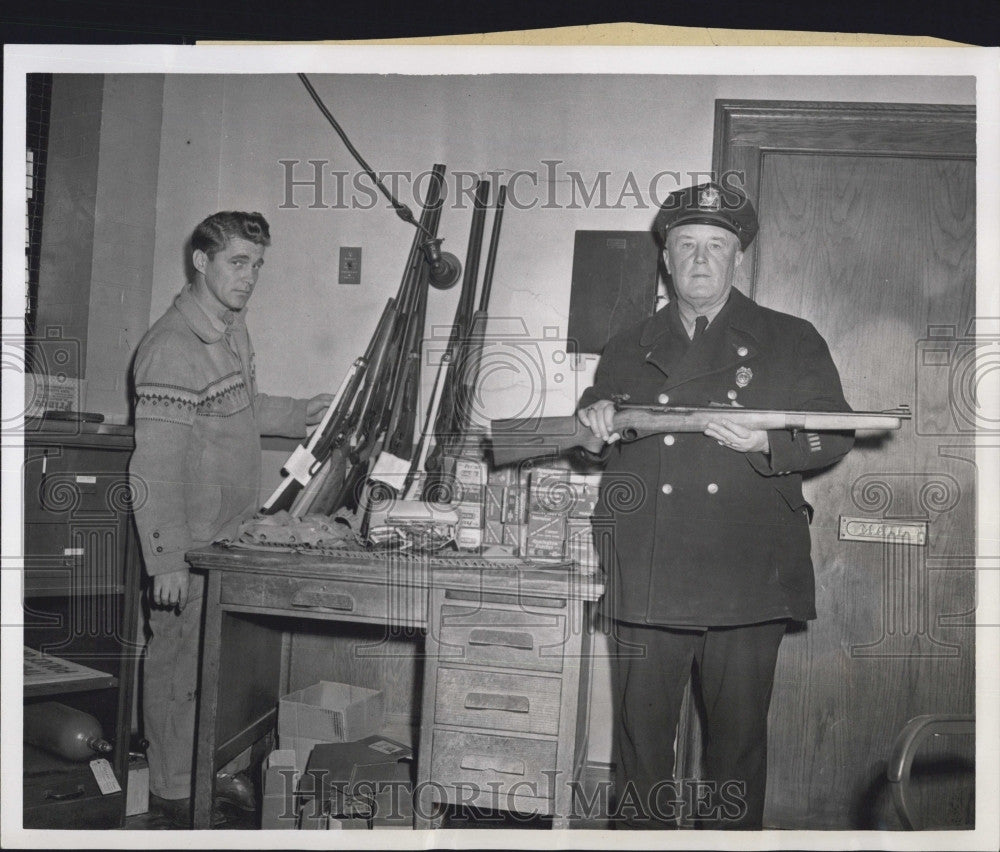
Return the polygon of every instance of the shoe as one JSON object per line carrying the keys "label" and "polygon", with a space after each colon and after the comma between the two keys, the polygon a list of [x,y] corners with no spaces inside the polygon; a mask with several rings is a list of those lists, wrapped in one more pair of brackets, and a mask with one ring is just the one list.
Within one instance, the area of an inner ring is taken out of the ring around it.
{"label": "shoe", "polygon": [[[164,799],[150,792],[149,797],[149,813],[154,819],[158,817],[163,819],[167,828],[191,829],[192,823],[192,810],[190,798],[174,799]],[[214,805],[212,815],[212,827],[217,828],[225,824],[228,820],[218,807]]]}
{"label": "shoe", "polygon": [[216,775],[215,780],[214,796],[216,803],[222,802],[233,806],[243,811],[252,812],[257,810],[255,791],[249,779],[242,773],[231,774],[219,771]]}

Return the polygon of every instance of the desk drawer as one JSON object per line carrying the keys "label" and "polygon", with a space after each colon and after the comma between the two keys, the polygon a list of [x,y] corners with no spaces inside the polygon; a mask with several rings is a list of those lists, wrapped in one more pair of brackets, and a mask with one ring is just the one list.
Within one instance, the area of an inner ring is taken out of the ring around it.
{"label": "desk drawer", "polygon": [[504,609],[481,605],[474,607],[446,604],[440,610],[439,655],[443,662],[461,661],[470,663],[553,672],[561,672],[563,667],[563,647],[566,641],[566,615],[559,613],[540,613],[519,609]]}
{"label": "desk drawer", "polygon": [[517,675],[457,668],[442,667],[438,669],[435,723],[470,727],[553,735],[558,735],[561,685],[560,678]]}
{"label": "desk drawer", "polygon": [[340,580],[313,580],[260,575],[225,573],[222,579],[221,603],[267,609],[281,609],[304,613],[332,613],[363,618],[386,619],[393,610],[390,606],[390,592],[387,586]]}
{"label": "desk drawer", "polygon": [[553,774],[556,767],[557,743],[554,741],[448,731],[434,729],[431,777],[445,786],[463,784],[485,793],[492,793],[500,797],[521,796],[539,799],[551,799],[553,795]]}

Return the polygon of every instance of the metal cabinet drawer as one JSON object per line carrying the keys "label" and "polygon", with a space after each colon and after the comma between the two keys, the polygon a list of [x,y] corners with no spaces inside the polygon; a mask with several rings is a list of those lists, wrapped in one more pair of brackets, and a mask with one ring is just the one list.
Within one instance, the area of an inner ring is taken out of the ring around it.
{"label": "metal cabinet drawer", "polygon": [[440,667],[438,671],[435,719],[435,723],[490,729],[553,735],[558,735],[561,686],[560,678],[518,675],[458,668]]}
{"label": "metal cabinet drawer", "polygon": [[566,639],[566,616],[562,613],[538,613],[522,609],[504,609],[482,605],[474,607],[446,604],[440,609],[439,644],[438,655],[442,662],[461,662],[553,672],[561,672],[563,667],[563,650]]}
{"label": "metal cabinet drawer", "polygon": [[33,449],[24,469],[24,509],[26,522],[48,522],[98,516],[116,517],[130,510],[131,491],[124,465],[127,456],[122,453],[90,453],[83,456],[77,452]]}
{"label": "metal cabinet drawer", "polygon": [[24,586],[26,594],[67,593],[90,594],[99,591],[121,591],[124,580],[122,560],[124,530],[114,522],[104,524],[90,522],[86,523],[26,523],[24,527]]}
{"label": "metal cabinet drawer", "polygon": [[393,593],[390,586],[340,580],[308,580],[267,575],[237,574],[227,572],[222,577],[221,602],[225,604],[266,609],[292,610],[307,615],[311,612],[318,615],[336,613],[348,619],[352,617],[362,620],[387,620],[391,614],[398,619],[398,607],[392,599]]}
{"label": "metal cabinet drawer", "polygon": [[547,800],[553,797],[554,775],[556,765],[557,741],[449,731],[436,728],[433,732],[431,778],[446,786],[466,785],[478,792],[492,794],[495,798],[495,806],[504,807],[506,798],[516,796]]}

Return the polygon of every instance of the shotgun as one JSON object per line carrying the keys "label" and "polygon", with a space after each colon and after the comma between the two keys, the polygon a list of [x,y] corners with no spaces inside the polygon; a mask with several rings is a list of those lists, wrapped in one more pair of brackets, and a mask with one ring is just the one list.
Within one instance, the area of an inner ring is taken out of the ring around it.
{"label": "shotgun", "polygon": [[[452,364],[461,364],[471,326],[476,303],[475,298],[490,184],[485,180],[480,180],[477,185],[462,287],[456,309],[447,346],[447,353]],[[440,472],[442,456],[461,434],[461,389],[459,385],[460,374],[457,370],[448,372],[434,423],[435,445],[426,462],[428,471]]]}
{"label": "shotgun", "polygon": [[498,191],[490,241],[484,272],[483,283],[478,307],[472,318],[468,339],[461,360],[461,378],[459,404],[459,427],[462,432],[467,431],[472,423],[478,400],[477,387],[488,321],[489,307],[501,226],[506,199],[507,187],[503,184]]}
{"label": "shotgun", "polygon": [[[750,429],[808,431],[894,430],[911,417],[908,406],[877,412],[852,412],[765,410],[726,406],[688,407],[624,404],[618,403],[612,425],[623,441],[633,441],[659,434],[681,432],[703,432],[709,423],[726,420]],[[491,421],[490,435],[494,465],[503,466],[531,459],[561,455],[578,447],[592,461],[602,449],[605,443],[573,415],[525,419],[496,419]]]}

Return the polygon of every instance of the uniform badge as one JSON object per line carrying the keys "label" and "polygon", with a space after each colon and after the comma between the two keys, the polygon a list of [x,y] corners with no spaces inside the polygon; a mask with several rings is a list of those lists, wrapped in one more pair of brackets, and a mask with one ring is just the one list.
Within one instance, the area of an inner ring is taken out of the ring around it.
{"label": "uniform badge", "polygon": [[753,376],[753,371],[749,368],[741,365],[736,372],[736,378],[735,380],[738,387],[743,388],[749,384]]}
{"label": "uniform badge", "polygon": [[698,204],[699,208],[714,211],[718,211],[721,206],[721,199],[719,191],[714,187],[708,187],[700,192]]}

